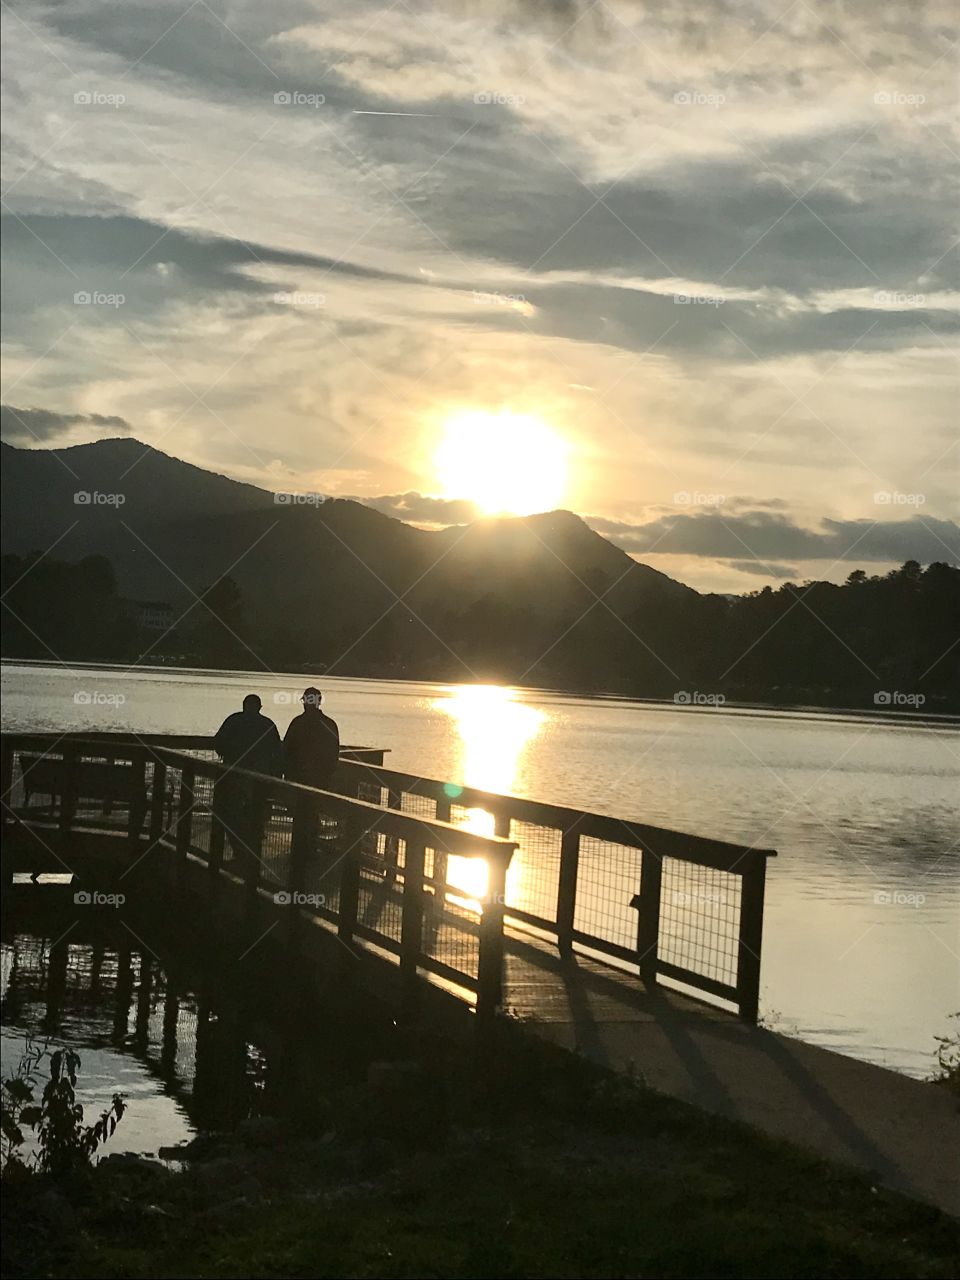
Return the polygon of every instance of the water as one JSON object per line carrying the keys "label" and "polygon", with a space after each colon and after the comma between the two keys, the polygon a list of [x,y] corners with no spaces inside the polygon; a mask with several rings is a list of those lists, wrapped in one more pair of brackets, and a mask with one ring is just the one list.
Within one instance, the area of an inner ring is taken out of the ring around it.
{"label": "water", "polygon": [[[344,742],[388,748],[387,764],[403,770],[778,850],[768,877],[761,1012],[767,1024],[815,1043],[921,1077],[934,1069],[935,1037],[950,1031],[950,1015],[960,1008],[960,853],[956,805],[960,741],[955,725],[856,715],[681,708],[524,690],[325,678],[325,708],[339,721]],[[131,729],[143,732],[210,733],[248,690],[257,690],[282,731],[298,709],[295,699],[312,678],[239,673],[4,664],[2,676],[4,728],[14,730]]]}

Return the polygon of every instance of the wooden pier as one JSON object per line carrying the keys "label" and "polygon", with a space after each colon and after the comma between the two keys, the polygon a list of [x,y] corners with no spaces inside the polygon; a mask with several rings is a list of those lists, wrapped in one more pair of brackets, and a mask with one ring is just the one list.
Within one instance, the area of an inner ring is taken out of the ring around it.
{"label": "wooden pier", "polygon": [[[380,749],[346,747],[327,791],[227,768],[215,760],[210,738],[183,736],[4,734],[3,738],[4,816],[15,869],[82,870],[79,849],[121,841],[124,877],[142,864],[182,887],[205,882],[204,904],[242,887],[282,921],[291,947],[300,947],[311,928],[325,929],[354,950],[366,949],[399,968],[405,989],[418,982],[438,983],[486,1017],[504,1007],[526,1006],[506,953],[589,957],[652,990],[665,981],[757,1021],[765,875],[770,852],[568,808],[474,789],[387,769]],[[263,818],[256,830],[230,831],[214,800],[225,780],[243,788]]]}
{"label": "wooden pier", "polygon": [[386,767],[379,749],[347,747],[327,791],[235,770],[263,818],[251,830],[227,832],[215,792],[229,772],[214,758],[209,737],[179,736],[3,734],[4,879],[30,879],[45,872],[71,879],[76,892],[162,893],[178,922],[221,940],[242,934],[247,953],[266,942],[319,986],[369,990],[410,1017],[471,1017],[480,1033],[501,1010],[526,1018],[529,1031],[682,1100],[747,1123],[860,1169],[887,1186],[960,1214],[960,1117],[950,1091],[762,1029],[757,1023],[766,863],[772,852],[406,774]]}

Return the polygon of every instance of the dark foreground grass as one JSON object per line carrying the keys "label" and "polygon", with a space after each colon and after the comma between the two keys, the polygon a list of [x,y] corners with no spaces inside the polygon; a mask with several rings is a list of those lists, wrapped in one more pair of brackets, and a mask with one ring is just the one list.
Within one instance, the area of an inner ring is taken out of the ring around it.
{"label": "dark foreground grass", "polygon": [[37,1181],[10,1189],[4,1200],[6,1275],[63,1277],[949,1277],[959,1272],[960,1225],[935,1210],[871,1187],[868,1180],[810,1158],[798,1150],[618,1080],[507,1028],[494,1054],[480,1066],[455,1050],[430,1046],[429,1067],[387,1068],[362,1086],[318,1091],[317,1105],[293,1118],[250,1120],[233,1136],[202,1142],[203,1154],[181,1173],[135,1161],[111,1160],[69,1186],[54,1189]]}

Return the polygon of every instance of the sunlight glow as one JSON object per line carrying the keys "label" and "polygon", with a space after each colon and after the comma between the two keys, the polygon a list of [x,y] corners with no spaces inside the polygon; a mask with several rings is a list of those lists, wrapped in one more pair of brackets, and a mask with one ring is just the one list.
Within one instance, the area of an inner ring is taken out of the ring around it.
{"label": "sunlight glow", "polygon": [[[547,717],[545,713],[517,700],[515,691],[497,686],[460,686],[448,697],[437,700],[433,705],[455,720],[459,733],[462,754],[459,771],[465,785],[490,792],[509,793],[517,786],[518,767],[525,747],[540,731]],[[448,871],[449,882],[472,900],[481,900],[487,892],[488,866],[482,859],[450,857]],[[495,815],[481,808],[469,808],[463,826],[480,836],[495,835]],[[508,897],[512,877],[521,873],[515,859],[508,875]]]}
{"label": "sunlight glow", "polygon": [[508,411],[463,410],[450,416],[444,424],[444,433],[433,460],[444,497],[471,500],[487,514],[524,515],[554,509],[562,502],[567,489],[567,443],[538,417]]}

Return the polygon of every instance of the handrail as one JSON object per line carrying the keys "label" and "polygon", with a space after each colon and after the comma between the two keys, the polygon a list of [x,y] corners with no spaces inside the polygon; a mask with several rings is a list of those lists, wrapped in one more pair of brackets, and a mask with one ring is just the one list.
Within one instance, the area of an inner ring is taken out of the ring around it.
{"label": "handrail", "polygon": [[[501,976],[491,957],[502,954],[504,918],[515,928],[531,930],[569,956],[576,948],[632,968],[648,986],[664,978],[736,1005],[743,1019],[755,1022],[758,1015],[766,866],[776,852],[558,805],[451,784],[385,767],[377,749],[354,749],[380,760],[343,759],[323,790],[224,765],[174,748],[210,752],[213,740],[201,735],[3,734],[4,789],[12,779],[14,752],[37,748],[76,759],[85,752],[105,759],[125,759],[134,764],[145,799],[148,761],[153,764],[151,838],[162,841],[165,775],[179,770],[180,785],[175,847],[185,855],[196,852],[190,834],[197,779],[215,783],[225,776],[243,777],[273,798],[286,799],[294,813],[293,856],[298,857],[297,813],[305,805],[357,831],[375,836],[374,847],[396,858],[396,841],[406,841],[410,875],[445,911],[459,890],[447,882],[446,855],[488,857],[491,879],[483,908],[486,1008],[490,1007]],[[421,892],[409,890],[404,876],[404,940],[407,974],[426,964],[436,973],[451,974],[438,954],[425,959],[417,942]],[[381,942],[356,915],[361,872],[356,865],[342,885],[346,908],[340,924],[346,935]],[[201,838],[209,844],[211,869],[218,874],[225,829],[212,806]],[[493,814],[493,835],[482,835],[451,819],[454,805],[461,811],[477,807]],[[61,802],[60,835],[69,834],[74,795],[68,789]],[[506,869],[518,848],[522,856],[522,873],[506,883]],[[139,839],[139,821],[131,806],[129,838]],[[407,809],[407,797],[421,797],[428,812]],[[425,875],[424,849],[434,850],[430,876]]]}
{"label": "handrail", "polygon": [[374,765],[342,761],[339,771],[344,778],[377,785],[395,791],[421,795],[472,808],[482,808],[494,813],[508,813],[513,819],[552,827],[656,852],[660,856],[694,862],[721,870],[737,870],[742,861],[777,856],[775,850],[753,847],[536,800],[464,786],[452,790],[449,783]]}
{"label": "handrail", "polygon": [[506,868],[518,846],[517,842],[497,836],[481,835],[451,823],[380,806],[367,801],[254,771],[204,760],[173,750],[162,748],[148,748],[148,755],[166,765],[192,769],[195,775],[207,776],[215,780],[224,777],[241,778],[267,785],[274,800],[288,797],[295,802],[299,796],[322,804],[323,813],[336,818],[363,817],[364,830],[405,838],[409,837],[425,840],[432,849],[431,839],[441,841],[443,851],[462,857],[493,857]]}

